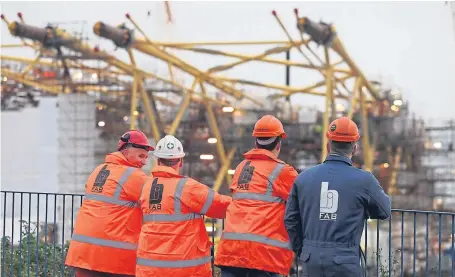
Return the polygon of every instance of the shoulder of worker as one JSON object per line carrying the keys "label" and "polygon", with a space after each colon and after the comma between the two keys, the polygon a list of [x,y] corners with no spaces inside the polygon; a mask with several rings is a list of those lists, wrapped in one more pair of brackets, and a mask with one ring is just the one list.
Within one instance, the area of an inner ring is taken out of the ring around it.
{"label": "shoulder of worker", "polygon": [[378,180],[371,172],[364,170],[356,168],[360,177],[359,179],[363,181],[362,183],[366,185],[365,189],[374,188],[380,187],[381,190],[382,188]]}
{"label": "shoulder of worker", "polygon": [[185,186],[187,186],[202,187],[200,186],[208,187],[208,186],[188,176],[182,176],[182,178],[186,178]]}
{"label": "shoulder of worker", "polygon": [[292,178],[293,181],[298,175],[298,173],[294,167],[284,162],[285,161],[277,160],[278,163],[283,165],[283,167],[278,177],[278,178],[283,179],[281,178],[287,179]]}
{"label": "shoulder of worker", "polygon": [[127,183],[139,183],[144,184],[150,178],[142,169],[134,167],[126,166],[122,166],[126,168],[125,170],[129,170],[128,169],[132,171],[130,175],[127,180]]}

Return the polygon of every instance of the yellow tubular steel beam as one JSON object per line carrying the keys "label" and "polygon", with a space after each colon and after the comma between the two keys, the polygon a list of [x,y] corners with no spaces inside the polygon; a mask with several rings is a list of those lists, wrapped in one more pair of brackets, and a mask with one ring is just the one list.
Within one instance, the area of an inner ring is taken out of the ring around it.
{"label": "yellow tubular steel beam", "polygon": [[267,50],[260,54],[243,59],[239,61],[234,62],[209,68],[206,72],[209,73],[213,73],[226,70],[245,63],[251,61],[259,60],[264,58],[272,54],[277,54],[285,52],[292,48],[294,46],[291,44],[287,44],[289,45],[283,46],[274,47],[272,48]]}
{"label": "yellow tubular steel beam", "polygon": [[151,102],[147,93],[144,89],[142,85],[139,85],[142,97],[148,117],[152,129],[152,133],[156,144],[160,139],[160,131],[155,119],[156,117],[154,111],[151,106]]}
{"label": "yellow tubular steel beam", "polygon": [[359,96],[359,92],[360,94],[361,92],[362,79],[358,77],[355,80],[352,96],[351,94],[351,100],[348,115],[348,117],[352,119],[353,115],[357,108],[357,104]]}
{"label": "yellow tubular steel beam", "polygon": [[362,90],[359,93],[360,98],[361,110],[361,116],[362,120],[361,127],[363,131],[362,140],[362,147],[364,160],[365,170],[369,171],[371,172],[373,168],[373,160],[371,156],[372,154],[370,143],[369,133],[368,120],[367,107],[364,94]]}
{"label": "yellow tubular steel beam", "polygon": [[[74,50],[87,56],[93,57],[97,59],[100,59],[111,65],[132,76],[134,75],[134,72],[138,72],[144,77],[153,78],[175,86],[185,91],[188,91],[188,89],[176,83],[148,72],[146,72],[128,64],[108,54],[104,51],[96,51],[87,44],[82,42],[78,42],[73,45]],[[72,40],[76,41],[76,39],[60,29],[56,28],[57,35],[63,38],[68,40]],[[226,105],[226,103],[210,98],[208,99],[218,105]],[[201,94],[193,91],[194,94],[199,95]],[[197,97],[193,100],[199,100]]]}
{"label": "yellow tubular steel beam", "polygon": [[[6,60],[11,61],[24,63],[28,64],[33,62],[35,60],[33,59],[21,57],[12,56],[4,55],[0,55],[0,59],[3,61]],[[37,65],[50,66],[55,66],[55,63],[47,61],[45,61],[42,59],[41,59],[36,62]]]}
{"label": "yellow tubular steel beam", "polygon": [[328,131],[329,119],[329,114],[330,104],[330,100],[328,95],[326,95],[325,100],[325,109],[323,119],[323,129],[321,134],[322,138],[321,153],[321,157],[320,159],[322,163],[325,159],[327,155],[327,150],[326,145],[328,141],[326,135],[327,129]]}
{"label": "yellow tubular steel beam", "polygon": [[[285,33],[289,40],[302,56],[307,60],[310,65],[315,66],[312,62],[308,57],[303,51],[301,47],[301,45],[296,44],[289,33],[279,17],[276,13],[277,12],[273,12],[273,14],[279,24],[281,28]],[[328,77],[324,74],[327,72],[323,70],[325,69],[317,69],[325,79],[326,78]],[[337,90],[340,95],[343,94],[338,89],[336,85],[333,87]],[[343,82],[339,82],[346,90],[348,90]],[[335,76],[331,77],[333,78],[338,82],[340,81]],[[309,50],[309,44],[308,42],[304,45],[306,45]],[[321,65],[325,63],[321,61]],[[330,64],[331,63],[327,62],[329,66]]]}
{"label": "yellow tubular steel beam", "polygon": [[[200,46],[221,46],[244,45],[281,45],[285,45],[289,44],[289,41],[283,40],[274,40],[272,41],[230,41],[208,42],[168,42],[154,41],[155,45],[164,47],[187,48],[195,47]],[[144,41],[139,42],[140,43],[148,43]],[[302,42],[297,42],[300,43]]]}
{"label": "yellow tubular steel beam", "polygon": [[166,64],[168,65],[168,70],[170,75],[170,79],[172,82],[176,82],[174,76],[173,70],[172,67],[172,63],[170,61]]}
{"label": "yellow tubular steel beam", "polygon": [[[137,110],[137,91],[139,84],[143,80],[139,78],[138,73],[137,75],[135,71],[134,75],[134,79],[132,89],[131,101],[130,118],[130,129],[132,130],[136,129],[136,121],[138,113]],[[131,50],[128,50],[128,54],[132,65],[135,67],[136,65],[135,61],[134,56]]]}
{"label": "yellow tubular steel beam", "polygon": [[233,79],[225,77],[217,77],[219,76],[215,77],[221,80],[233,83],[237,83],[247,85],[249,85],[261,87],[275,89],[292,92],[295,93],[314,93],[314,94],[323,96],[324,94],[325,93],[313,92],[307,88],[294,88],[283,85],[269,84],[262,83],[241,79]]}
{"label": "yellow tubular steel beam", "polygon": [[[281,96],[284,97],[290,96],[293,94],[310,91],[316,88],[322,87],[322,86],[326,85],[326,80],[322,80],[322,81],[316,83],[312,85],[302,88],[298,90],[292,91],[287,91],[282,93]],[[344,81],[349,79],[353,77],[354,76],[345,76],[339,79],[340,81]],[[347,99],[347,97],[343,95],[337,95],[337,97],[345,99]]]}
{"label": "yellow tubular steel beam", "polygon": [[[27,64],[29,66],[34,63],[34,67],[35,65],[51,67],[55,69],[59,69],[61,67],[57,63],[43,60],[42,56],[40,59],[34,59],[4,55],[0,55],[0,60],[5,61],[5,60],[10,61]],[[76,63],[73,61],[67,61],[68,68],[75,69],[79,69],[91,73],[95,73],[99,74],[100,70],[95,68],[89,67],[81,63],[81,64]],[[111,71],[101,70],[101,76],[109,76],[116,77],[116,75],[123,75],[124,73],[116,71]]]}
{"label": "yellow tubular steel beam", "polygon": [[[186,110],[191,101],[191,92],[187,92],[183,98],[182,99],[181,105],[171,126],[168,133],[170,135],[174,135]],[[198,78],[195,78],[192,85],[191,90],[192,92],[196,86],[198,82]]]}
{"label": "yellow tubular steel beam", "polygon": [[326,145],[328,141],[326,134],[330,122],[330,116],[329,112],[331,109],[333,114],[333,107],[334,100],[332,96],[333,92],[333,79],[329,77],[332,75],[331,71],[331,67],[327,48],[325,48],[325,56],[327,62],[326,67],[326,71],[324,75],[326,76],[326,89],[327,89],[325,97],[325,109],[323,119],[323,130],[321,134],[322,138],[321,157],[321,162],[323,162],[327,155],[327,149]]}
{"label": "yellow tubular steel beam", "polygon": [[10,71],[5,69],[1,70],[2,75],[8,78],[9,79],[14,80],[23,84],[34,87],[47,92],[50,93],[57,94],[62,93],[61,86],[51,86],[45,85],[39,82],[25,78],[19,74]]}
{"label": "yellow tubular steel beam", "polygon": [[352,70],[354,75],[359,76],[363,81],[365,86],[368,90],[374,99],[378,100],[381,99],[378,92],[376,90],[366,78],[363,73],[357,66],[346,52],[340,39],[336,36],[333,41],[331,47],[338,55],[343,58],[343,59],[349,66]]}
{"label": "yellow tubular steel beam", "polygon": [[147,45],[143,47],[138,47],[133,43],[133,47],[137,50],[141,52],[160,59],[164,61],[171,61],[174,66],[182,70],[195,77],[199,77],[204,80],[211,85],[238,99],[245,98],[258,105],[262,107],[263,103],[252,97],[246,96],[240,91],[234,88],[223,83],[219,79],[209,77],[206,73],[204,73],[198,69],[180,60],[169,54],[165,53],[163,51],[152,45]]}
{"label": "yellow tubular steel beam", "polygon": [[[225,175],[228,171],[233,158],[236,151],[236,149],[235,147],[231,149],[228,154],[226,160],[222,165],[218,173],[214,183],[213,188],[215,191],[219,191],[220,188],[223,182],[224,177]],[[230,184],[232,177],[229,175],[230,176],[227,181],[228,184]]]}
{"label": "yellow tubular steel beam", "polygon": [[[46,84],[42,82],[39,82],[29,78],[25,78],[17,73],[12,72],[8,70],[2,69],[3,76],[20,83],[31,86],[52,94],[68,93],[70,92],[68,88],[64,91],[62,85],[58,84]],[[131,91],[126,91],[110,90],[107,88],[102,86],[98,86],[78,86],[78,90],[88,92],[86,91],[91,91],[104,93],[108,94],[123,95],[131,94]],[[159,96],[154,95],[154,98],[158,101],[162,102],[165,105],[175,106],[177,104],[170,102],[167,98]]]}
{"label": "yellow tubular steel beam", "polygon": [[[221,160],[221,164],[225,164],[227,161],[227,159],[221,134],[219,130],[217,121],[211,103],[205,100],[205,104],[210,128],[212,131],[214,136],[216,137],[217,141],[216,145],[218,154],[219,155]],[[231,176],[229,175],[227,170],[224,171],[226,178],[226,179],[229,184],[231,180]],[[200,87],[204,95],[207,95],[204,85],[201,81],[200,83]],[[226,165],[230,167],[230,164]]]}
{"label": "yellow tubular steel beam", "polygon": [[1,46],[0,44],[0,49],[3,48],[15,48],[27,46],[23,44],[2,44]]}
{"label": "yellow tubular steel beam", "polygon": [[[129,21],[142,33],[147,40],[148,44],[137,43],[141,39],[135,39],[131,46],[132,47],[139,51],[167,62],[171,61],[173,65],[193,76],[204,80],[211,85],[233,96],[238,99],[245,98],[260,106],[264,106],[262,102],[258,101],[252,97],[249,97],[245,95],[240,91],[226,85],[220,81],[212,78],[209,78],[206,73],[204,73],[195,67],[185,62],[179,58],[161,49],[150,40],[143,31],[133,19],[129,15],[128,17]],[[96,31],[102,23],[96,23],[94,29],[96,34],[99,35]]]}
{"label": "yellow tubular steel beam", "polygon": [[397,173],[399,169],[399,166],[402,153],[402,147],[398,146],[400,147],[397,147],[396,152],[394,156],[393,162],[391,166],[392,166],[392,170],[389,183],[389,187],[388,191],[389,195],[393,195],[397,194],[398,191],[396,185],[397,177]]}
{"label": "yellow tubular steel beam", "polygon": [[[260,62],[270,63],[284,65],[306,68],[311,69],[323,70],[323,67],[304,63],[300,63],[291,61],[275,59],[263,57],[264,58],[254,59],[254,56],[242,55],[242,54],[226,52],[224,51],[201,48],[196,48],[184,47],[180,46],[174,48],[178,49],[185,50],[202,53],[213,55],[217,55],[227,57],[239,58],[238,59],[251,61],[252,60]],[[352,74],[352,71],[348,69],[334,68],[333,71],[335,72],[347,74]]]}
{"label": "yellow tubular steel beam", "polygon": [[326,75],[325,73],[326,78],[327,98],[328,96],[330,102],[331,116],[330,120],[334,120],[336,117],[336,110],[334,94],[333,87],[333,78],[332,67],[330,61],[329,49],[326,46],[324,49],[326,61]]}
{"label": "yellow tubular steel beam", "polygon": [[37,63],[40,60],[41,56],[41,51],[36,58],[29,64],[27,66],[21,73],[22,76],[25,76]]}
{"label": "yellow tubular steel beam", "polygon": [[102,54],[105,58],[105,61],[111,65],[118,68],[124,72],[132,75],[134,71],[145,77],[156,79],[161,81],[167,84],[169,84],[181,89],[185,92],[191,94],[191,101],[201,101],[196,95],[203,97],[201,98],[206,98],[213,103],[220,105],[227,105],[227,102],[219,101],[210,97],[203,96],[199,93],[194,91],[193,89],[189,89],[183,86],[178,83],[158,76],[152,73],[144,71],[135,67],[133,67],[111,56],[105,57],[106,55],[104,51]]}

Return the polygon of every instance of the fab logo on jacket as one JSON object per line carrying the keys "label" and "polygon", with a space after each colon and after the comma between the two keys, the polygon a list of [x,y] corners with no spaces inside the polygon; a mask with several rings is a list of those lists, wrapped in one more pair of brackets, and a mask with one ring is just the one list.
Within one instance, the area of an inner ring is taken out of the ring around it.
{"label": "fab logo on jacket", "polygon": [[328,189],[329,183],[327,182],[323,182],[321,183],[320,206],[320,210],[319,219],[322,220],[336,220],[337,218],[338,203],[339,197],[338,191],[334,190],[330,190]]}
{"label": "fab logo on jacket", "polygon": [[164,185],[158,183],[158,178],[155,178],[152,183],[152,184],[149,197],[149,211],[156,211],[161,210],[161,205],[162,197],[164,189]]}
{"label": "fab logo on jacket", "polygon": [[252,179],[255,168],[254,166],[250,166],[251,162],[249,160],[243,167],[238,180],[237,189],[242,190],[248,190],[249,188],[249,183],[251,180]]}

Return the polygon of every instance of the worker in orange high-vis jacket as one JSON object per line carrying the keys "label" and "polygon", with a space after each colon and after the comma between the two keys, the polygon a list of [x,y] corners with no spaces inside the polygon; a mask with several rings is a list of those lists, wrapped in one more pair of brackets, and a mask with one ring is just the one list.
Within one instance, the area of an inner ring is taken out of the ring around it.
{"label": "worker in orange high-vis jacket", "polygon": [[203,217],[205,215],[212,218],[225,218],[227,208],[231,202],[231,197],[221,195],[208,187],[190,178],[179,174],[185,153],[180,141],[171,135],[167,135],[157,143],[156,149],[153,154],[158,158],[157,165],[152,171],[153,177],[144,185],[140,200],[141,209],[144,215],[142,227],[138,245],[136,275],[138,277],[212,277],[211,262],[211,248],[212,244],[207,233]]}
{"label": "worker in orange high-vis jacket", "polygon": [[268,276],[273,277],[288,274],[293,263],[293,253],[289,245],[289,240],[284,223],[285,203],[294,181],[298,174],[293,167],[278,159],[281,147],[281,140],[286,137],[282,123],[276,118],[270,115],[266,115],[257,121],[254,128],[253,135],[257,147],[244,154],[245,159],[236,168],[230,188],[232,192],[233,201],[228,209],[224,228],[215,258],[215,264],[221,268],[221,277],[237,277],[244,276],[257,277]]}
{"label": "worker in orange high-vis jacket", "polygon": [[104,163],[100,165],[91,173],[86,184],[85,198],[78,213],[65,264],[76,269],[76,277],[111,277],[135,276],[136,252],[138,239],[142,222],[142,214],[138,204],[141,190],[148,177],[140,168],[144,166],[148,158],[148,152],[155,149],[149,145],[147,137],[141,132],[137,130],[131,130],[122,135],[118,144],[118,151],[107,155]]}

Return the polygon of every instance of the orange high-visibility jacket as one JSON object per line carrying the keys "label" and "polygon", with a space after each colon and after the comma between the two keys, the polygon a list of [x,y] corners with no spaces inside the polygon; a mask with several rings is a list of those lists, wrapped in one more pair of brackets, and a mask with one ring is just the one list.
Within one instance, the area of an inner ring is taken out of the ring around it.
{"label": "orange high-visibility jacket", "polygon": [[294,181],[298,174],[293,167],[274,157],[270,151],[259,149],[254,149],[244,154],[245,159],[237,167],[230,188],[233,193],[233,200],[227,211],[225,225],[215,258],[215,264],[221,266],[229,266],[256,269],[287,275],[292,264],[293,253],[289,245],[289,239],[284,223],[285,204]]}
{"label": "orange high-visibility jacket", "polygon": [[142,222],[142,214],[138,204],[141,190],[143,185],[148,179],[147,175],[138,168],[132,166],[119,151],[106,155],[105,163],[98,166],[89,177],[86,186],[86,192],[84,201],[78,213],[65,264],[69,266],[110,273],[134,275],[135,271],[137,243]]}
{"label": "orange high-visibility jacket", "polygon": [[152,171],[153,177],[145,184],[141,195],[140,202],[144,217],[138,247],[137,258],[136,277],[211,277],[211,242],[208,236],[202,215],[214,218],[225,218],[226,210],[231,202],[231,197],[219,194],[208,187],[188,177],[181,176],[173,168],[162,166],[156,166]]}

